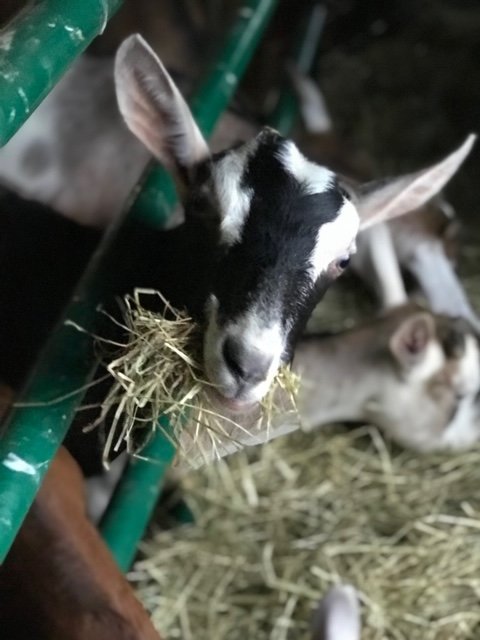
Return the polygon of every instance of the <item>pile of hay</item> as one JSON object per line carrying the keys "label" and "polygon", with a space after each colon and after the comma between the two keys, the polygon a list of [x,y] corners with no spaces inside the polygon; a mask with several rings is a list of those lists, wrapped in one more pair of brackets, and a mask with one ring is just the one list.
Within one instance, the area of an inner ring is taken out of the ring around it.
{"label": "pile of hay", "polygon": [[375,429],[365,428],[353,431],[331,429],[315,434],[297,433],[258,449],[250,461],[244,453],[187,476],[184,491],[197,519],[196,525],[156,534],[142,544],[145,559],[137,562],[130,577],[159,631],[169,638],[204,640],[265,640],[308,639],[312,610],[330,585],[337,582],[351,582],[360,592],[363,625],[362,640],[466,640],[480,637],[480,448],[460,455],[417,456],[388,446]]}
{"label": "pile of hay", "polygon": [[[197,459],[199,446],[206,458],[221,457],[223,448],[239,435],[268,430],[277,411],[297,413],[295,400],[299,382],[298,378],[287,366],[280,370],[256,415],[238,418],[225,415],[220,405],[216,404],[211,394],[212,386],[205,378],[201,366],[201,334],[198,326],[188,315],[173,308],[158,291],[139,289],[124,298],[124,324],[120,324],[125,336],[125,345],[98,338],[99,343],[114,344],[121,349],[117,356],[105,366],[112,378],[112,385],[101,405],[99,416],[86,430],[90,430],[101,424],[109,424],[103,456],[106,467],[112,451],[117,451],[125,441],[128,453],[138,455],[142,447],[155,430],[159,429],[179,447],[180,453],[193,462]],[[142,297],[153,297],[161,301],[163,308],[160,313],[150,311],[141,304]],[[159,421],[161,416],[168,418],[168,426]]]}

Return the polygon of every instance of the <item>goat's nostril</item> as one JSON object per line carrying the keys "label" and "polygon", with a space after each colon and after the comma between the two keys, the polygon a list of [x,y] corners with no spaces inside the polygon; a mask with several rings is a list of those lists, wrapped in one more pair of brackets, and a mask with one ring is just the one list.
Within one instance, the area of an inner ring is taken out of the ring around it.
{"label": "goat's nostril", "polygon": [[225,341],[223,349],[223,353],[224,359],[228,367],[235,376],[243,378],[244,376],[244,371],[242,367],[242,349],[238,340],[228,337]]}
{"label": "goat's nostril", "polygon": [[267,376],[270,365],[272,361],[271,357],[266,355],[257,349],[250,349],[246,347],[237,338],[228,337],[225,341],[223,349],[223,354],[226,365],[234,376],[245,382],[254,383],[262,382]]}

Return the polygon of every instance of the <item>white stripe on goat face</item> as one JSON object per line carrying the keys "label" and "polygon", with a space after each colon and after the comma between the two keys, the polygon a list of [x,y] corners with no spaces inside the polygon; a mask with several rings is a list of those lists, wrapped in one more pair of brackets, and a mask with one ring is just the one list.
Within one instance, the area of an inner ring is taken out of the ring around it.
{"label": "white stripe on goat face", "polygon": [[242,184],[242,180],[249,155],[253,153],[258,141],[255,139],[237,149],[228,153],[212,166],[212,179],[214,191],[217,198],[221,216],[220,235],[220,240],[222,244],[229,246],[240,240],[244,224],[249,212],[253,190]]}
{"label": "white stripe on goat face", "polygon": [[310,161],[303,156],[295,144],[291,141],[287,139],[278,155],[279,159],[287,171],[305,186],[305,192],[311,194],[323,193],[334,186],[335,174],[327,168]]}
{"label": "white stripe on goat face", "polygon": [[[337,260],[348,259],[355,251],[355,240],[359,230],[360,220],[355,207],[348,199],[344,197],[343,204],[334,220],[324,223],[318,231],[315,247],[310,257],[311,268],[309,272],[314,283],[322,274],[327,272],[330,265]],[[329,189],[334,188],[336,176],[333,172],[326,168],[310,161],[303,156],[292,141],[287,141],[278,157],[287,171],[293,175],[299,182],[305,185],[306,192],[312,194],[324,193]]]}
{"label": "white stripe on goat face", "polygon": [[460,399],[454,416],[448,425],[442,437],[442,446],[455,450],[462,449],[471,445],[480,440],[480,407],[477,396],[480,390],[480,351],[477,339],[472,335],[466,335],[465,350],[458,365],[458,369],[452,380],[457,395]]}
{"label": "white stripe on goat face", "polygon": [[458,369],[454,377],[453,382],[458,395],[462,396],[471,395],[476,396],[480,389],[480,353],[479,344],[475,336],[468,334],[465,339],[465,350],[458,366]]}

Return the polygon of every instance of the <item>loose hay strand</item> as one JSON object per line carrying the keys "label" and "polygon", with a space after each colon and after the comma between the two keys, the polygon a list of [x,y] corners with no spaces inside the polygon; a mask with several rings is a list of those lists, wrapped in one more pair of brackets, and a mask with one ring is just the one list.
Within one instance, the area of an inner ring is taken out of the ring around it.
{"label": "loose hay strand", "polygon": [[[309,627],[313,608],[333,583],[351,582],[361,594],[363,626],[362,640],[472,640],[480,636],[480,449],[453,456],[442,455],[418,456],[386,444],[375,429],[363,428],[353,431],[328,429],[316,434],[297,433],[251,452],[189,474],[184,480],[186,497],[197,519],[196,525],[154,534],[141,547],[146,558],[137,562],[131,577],[158,630],[167,637],[182,637],[182,620],[187,619],[198,640],[242,640],[247,637],[263,640],[279,637],[291,640],[311,640]],[[184,595],[191,575],[196,575],[196,589]]]}
{"label": "loose hay strand", "polygon": [[[237,443],[237,436],[249,435],[261,428],[268,434],[275,416],[279,411],[296,413],[295,397],[298,390],[298,377],[287,368],[281,369],[263,402],[261,412],[255,421],[245,423],[221,414],[211,398],[212,385],[205,380],[200,363],[201,336],[198,326],[184,313],[174,309],[158,291],[139,289],[123,299],[124,321],[115,323],[127,333],[125,346],[106,367],[114,382],[101,405],[100,414],[86,430],[90,430],[101,424],[109,424],[103,456],[105,467],[111,456],[125,441],[129,452],[139,453],[142,446],[138,436],[141,431],[150,433],[160,428],[176,446],[187,460],[197,458],[199,450],[207,458],[212,451],[215,457],[220,457],[227,443]],[[150,312],[142,304],[142,296],[152,296],[159,299],[163,306],[163,313]],[[167,429],[158,423],[161,415],[168,416],[170,424]],[[282,398],[280,407],[278,397]]]}

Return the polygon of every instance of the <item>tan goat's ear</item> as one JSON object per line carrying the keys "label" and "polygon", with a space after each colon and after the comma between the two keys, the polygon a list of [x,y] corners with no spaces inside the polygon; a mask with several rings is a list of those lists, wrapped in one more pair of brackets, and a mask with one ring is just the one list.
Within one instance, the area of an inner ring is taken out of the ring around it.
{"label": "tan goat's ear", "polygon": [[360,216],[361,222],[360,226],[362,230],[374,224],[400,216],[419,208],[439,192],[457,171],[470,152],[476,139],[476,134],[470,134],[461,146],[441,161],[427,168],[414,173],[399,177],[375,181],[358,186],[347,184],[345,186],[352,196]]}
{"label": "tan goat's ear", "polygon": [[428,346],[435,336],[435,325],[432,316],[425,312],[418,312],[402,321],[390,339],[389,346],[392,354],[402,369],[409,370],[413,367],[421,362],[427,356]]}

